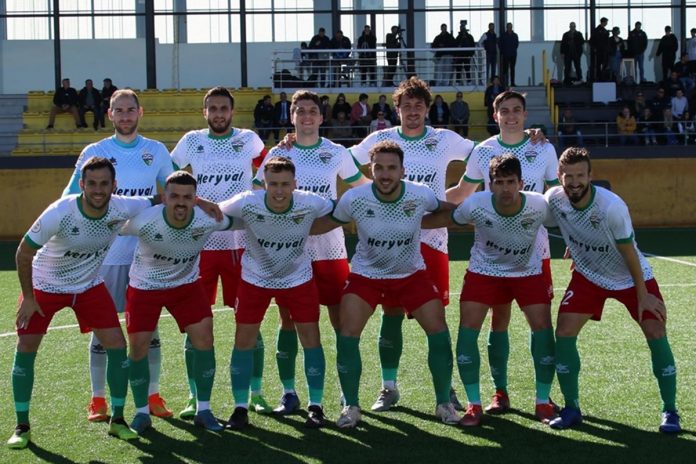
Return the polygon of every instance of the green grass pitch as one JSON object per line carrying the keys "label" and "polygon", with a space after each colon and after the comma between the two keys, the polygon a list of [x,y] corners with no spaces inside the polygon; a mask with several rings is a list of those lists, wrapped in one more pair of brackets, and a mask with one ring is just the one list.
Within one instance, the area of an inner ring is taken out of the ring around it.
{"label": "green grass pitch", "polygon": [[[15,304],[19,290],[15,272],[0,272],[0,374],[0,463],[56,462],[114,463],[217,462],[289,463],[320,462],[533,462],[594,463],[691,462],[696,452],[696,355],[694,308],[696,285],[696,257],[680,257],[680,262],[650,259],[668,306],[668,329],[678,368],[678,403],[685,433],[678,437],[658,434],[660,403],[656,383],[651,372],[649,351],[638,327],[615,301],[608,302],[602,323],[589,323],[579,338],[582,359],[581,402],[587,421],[576,430],[557,432],[535,421],[533,414],[533,369],[528,347],[529,331],[520,312],[514,309],[511,326],[510,393],[514,411],[506,416],[486,417],[482,427],[468,430],[441,424],[434,417],[434,399],[427,365],[425,337],[414,321],[405,322],[405,347],[399,377],[402,403],[391,412],[365,415],[358,429],[343,432],[332,424],[321,430],[305,430],[302,415],[280,419],[250,414],[253,427],[243,432],[207,433],[184,421],[154,419],[154,428],[138,442],[127,443],[107,437],[107,425],[87,423],[85,408],[90,397],[87,358],[88,335],[80,335],[76,327],[58,328],[48,333],[39,352],[31,411],[33,445],[22,451],[10,451],[3,445],[15,426],[11,389],[10,373],[16,339],[13,332]],[[170,316],[160,320],[163,349],[162,394],[176,412],[183,406],[187,395],[181,336]],[[233,312],[218,307],[215,314],[217,374],[212,403],[215,414],[226,420],[232,409],[229,374],[229,361],[234,331]],[[373,315],[361,342],[363,364],[361,403],[368,410],[381,385],[376,343],[380,314]],[[277,313],[272,306],[262,327],[266,346],[264,392],[269,402],[276,403],[281,392],[274,360]],[[327,361],[325,409],[332,422],[339,414],[334,335],[324,313],[321,325]],[[447,312],[450,330],[455,337],[458,320],[458,295],[466,262],[451,262],[452,303]],[[553,312],[569,279],[568,262],[553,260],[553,272],[556,291]],[[482,352],[482,393],[485,399],[493,393],[485,358],[485,328],[479,341]],[[52,327],[75,325],[73,312],[64,310],[54,319]],[[297,371],[298,391],[303,402],[307,399],[300,354]],[[462,401],[463,390],[455,367],[454,378]],[[556,382],[551,397],[563,402]],[[125,414],[133,416],[130,391]]]}

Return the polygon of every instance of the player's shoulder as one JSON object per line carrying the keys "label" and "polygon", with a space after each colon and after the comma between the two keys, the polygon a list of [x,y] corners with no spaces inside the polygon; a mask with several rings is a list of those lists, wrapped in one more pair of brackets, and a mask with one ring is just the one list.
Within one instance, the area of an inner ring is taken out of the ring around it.
{"label": "player's shoulder", "polygon": [[165,145],[161,142],[154,139],[149,138],[139,135],[140,139],[140,145],[142,145],[144,149],[148,149],[153,150],[156,155],[161,155],[165,154],[169,157],[169,152]]}
{"label": "player's shoulder", "polygon": [[60,214],[67,214],[67,212],[77,205],[81,194],[70,194],[57,199],[50,204],[45,210],[44,213],[53,212],[53,213],[57,212]]}
{"label": "player's shoulder", "polygon": [[433,191],[430,187],[423,183],[408,180],[404,179],[402,181],[407,192],[416,193],[420,195],[425,195],[429,196],[434,195]]}
{"label": "player's shoulder", "polygon": [[553,200],[557,200],[561,199],[565,196],[567,198],[562,186],[558,185],[548,188],[544,194],[543,194],[547,201]]}
{"label": "player's shoulder", "polygon": [[154,206],[150,208],[145,209],[135,216],[132,220],[136,225],[143,225],[147,223],[156,222],[165,222],[164,211],[165,206],[163,204],[159,204]]}
{"label": "player's shoulder", "polygon": [[604,208],[627,208],[625,201],[617,194],[601,186],[593,185],[592,187],[593,189],[594,201],[600,206]]}
{"label": "player's shoulder", "polygon": [[320,137],[320,148],[326,150],[326,149],[330,150],[334,152],[349,154],[349,152],[347,148],[340,144],[336,143],[329,139],[325,137]]}
{"label": "player's shoulder", "polygon": [[525,191],[520,194],[525,195],[525,200],[528,205],[538,207],[545,208],[548,204],[544,194],[536,192]]}

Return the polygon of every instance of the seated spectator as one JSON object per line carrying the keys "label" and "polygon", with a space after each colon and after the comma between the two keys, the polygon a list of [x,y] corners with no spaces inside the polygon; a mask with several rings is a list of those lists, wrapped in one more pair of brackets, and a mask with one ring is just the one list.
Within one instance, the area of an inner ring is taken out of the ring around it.
{"label": "seated spectator", "polygon": [[280,100],[274,105],[274,128],[273,132],[276,141],[280,140],[279,131],[281,129],[285,129],[287,133],[291,131],[293,126],[290,117],[290,103],[287,99],[287,94],[284,92],[280,92]]}
{"label": "seated spectator", "polygon": [[644,95],[642,91],[638,91],[635,96],[634,100],[631,107],[631,111],[634,116],[637,117],[643,114],[643,111],[647,104]]}
{"label": "seated spectator", "polygon": [[332,123],[330,127],[329,136],[332,141],[349,148],[353,143],[353,127],[345,112],[341,111],[338,114],[336,119],[332,120]]}
{"label": "seated spectator", "polygon": [[105,119],[104,117],[110,107],[110,99],[113,94],[118,88],[112,84],[112,80],[109,78],[105,78],[103,81],[103,87],[100,92],[102,100],[101,105],[100,124],[103,129],[105,126]]}
{"label": "seated spectator", "polygon": [[269,135],[271,134],[274,123],[274,117],[275,113],[273,104],[272,104],[270,95],[265,95],[264,98],[259,100],[254,110],[254,123],[260,138],[265,142],[267,141]]}
{"label": "seated spectator", "polygon": [[323,122],[320,127],[320,135],[326,137],[327,135],[327,128],[331,125],[332,115],[332,108],[329,102],[329,98],[326,94],[320,98],[320,110],[322,117]]}
{"label": "seated spectator", "polygon": [[657,124],[654,119],[651,109],[649,107],[645,107],[637,119],[637,132],[641,138],[643,138],[645,145],[650,145],[652,144],[657,145],[656,132],[656,128]]}
{"label": "seated spectator", "polygon": [[385,116],[384,112],[381,111],[377,113],[377,119],[372,120],[370,124],[369,132],[371,133],[380,130],[386,129],[392,127],[391,123]]}
{"label": "seated spectator", "polygon": [[447,128],[449,124],[450,117],[450,113],[448,105],[444,101],[441,95],[436,95],[433,103],[430,108],[429,113],[429,118],[432,126],[438,128]]}
{"label": "seated spectator", "polygon": [[501,93],[506,90],[502,84],[500,80],[499,76],[493,76],[490,83],[486,89],[484,95],[484,106],[486,106],[487,110],[488,117],[491,118],[493,113],[493,102],[497,96]]}
{"label": "seated spectator", "polygon": [[453,130],[464,137],[468,137],[468,126],[470,115],[470,109],[468,103],[463,98],[462,92],[457,92],[455,101],[450,104],[450,122],[453,126]]}
{"label": "seated spectator", "polygon": [[46,129],[53,129],[56,115],[60,113],[69,113],[73,116],[76,128],[81,128],[82,124],[80,123],[79,110],[78,112],[79,98],[77,92],[74,88],[70,87],[70,80],[66,78],[62,80],[62,87],[57,89],[53,98],[53,105],[50,112],[48,125],[47,125]]}
{"label": "seated spectator", "polygon": [[343,93],[339,93],[336,98],[336,100],[332,108],[332,119],[338,119],[338,113],[343,112],[347,115],[351,115],[352,105],[346,101],[346,97]]}
{"label": "seated spectator", "polygon": [[581,131],[576,126],[576,121],[570,108],[565,108],[559,122],[558,129],[558,143],[560,150],[568,146],[574,146],[581,147],[585,145]]}
{"label": "seated spectator", "polygon": [[383,112],[385,116],[385,119],[389,120],[393,125],[394,121],[394,113],[387,102],[387,97],[384,95],[380,95],[377,103],[372,106],[372,118],[376,119],[379,112]]}
{"label": "seated spectator", "polygon": [[670,99],[666,96],[666,92],[664,88],[661,87],[657,89],[655,97],[648,102],[647,105],[650,108],[654,118],[659,119],[663,113],[664,109],[671,104]]}
{"label": "seated spectator", "polygon": [[675,95],[671,100],[671,108],[672,114],[674,119],[680,121],[684,121],[689,119],[689,108],[688,101],[684,94],[684,90],[678,89]]}
{"label": "seated spectator", "polygon": [[92,112],[94,117],[93,128],[97,131],[102,119],[101,106],[102,99],[98,90],[93,87],[93,82],[90,78],[85,81],[85,86],[79,93],[79,114],[81,126],[84,128],[88,127],[85,118],[86,112]]}
{"label": "seated spectator", "polygon": [[368,103],[369,96],[362,92],[359,96],[359,101],[353,104],[350,114],[350,120],[354,127],[354,135],[358,138],[362,138],[366,136],[370,124],[372,120]]}
{"label": "seated spectator", "polygon": [[679,124],[673,119],[671,108],[665,108],[663,112],[663,121],[659,124],[660,134],[661,132],[660,140],[662,145],[675,145],[679,144],[678,137],[680,130]]}
{"label": "seated spectator", "polygon": [[634,145],[638,144],[638,140],[636,134],[637,125],[635,117],[631,113],[629,106],[623,106],[621,113],[616,117],[617,131],[619,135],[619,145]]}
{"label": "seated spectator", "polygon": [[677,74],[681,84],[686,94],[688,94],[690,90],[696,87],[696,83],[693,78],[691,74],[689,61],[689,57],[688,53],[683,53],[679,61],[674,65],[673,69]]}
{"label": "seated spectator", "polygon": [[682,84],[676,71],[671,71],[669,78],[664,81],[661,85],[661,87],[665,88],[666,92],[666,96],[670,98],[676,95],[676,91],[680,90],[684,91],[684,88]]}
{"label": "seated spectator", "polygon": [[500,133],[500,129],[498,124],[494,119],[492,115],[491,114],[488,118],[486,126],[487,132],[492,136],[498,135]]}

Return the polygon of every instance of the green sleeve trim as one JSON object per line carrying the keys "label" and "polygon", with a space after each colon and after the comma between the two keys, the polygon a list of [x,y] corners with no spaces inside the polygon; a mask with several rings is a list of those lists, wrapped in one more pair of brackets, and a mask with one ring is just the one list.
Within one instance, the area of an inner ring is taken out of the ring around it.
{"label": "green sleeve trim", "polygon": [[254,178],[252,181],[253,184],[259,186],[264,186],[264,184],[263,182],[258,180],[259,179]]}
{"label": "green sleeve trim", "polygon": [[561,185],[559,179],[556,178],[556,179],[546,181],[547,186],[552,187]]}
{"label": "green sleeve trim", "polygon": [[225,230],[229,230],[233,228],[232,227],[234,223],[234,218],[232,216],[226,215],[225,215],[229,220],[229,224],[227,228],[223,229]]}
{"label": "green sleeve trim", "polygon": [[181,169],[181,167],[174,162],[172,162],[172,164],[174,171],[177,171]]}
{"label": "green sleeve trim", "polygon": [[352,158],[354,163],[359,170],[361,167],[361,165],[355,156],[350,151],[349,149],[349,151],[351,154],[351,158]]}
{"label": "green sleeve trim", "polygon": [[355,175],[348,178],[344,179],[345,182],[350,183],[354,182],[358,180],[363,176],[362,172],[358,171]]}
{"label": "green sleeve trim", "polygon": [[25,242],[31,247],[38,250],[38,249],[42,248],[42,245],[40,245],[35,242],[27,235],[25,235],[24,238]]}
{"label": "green sleeve trim", "polygon": [[462,179],[468,183],[479,184],[483,183],[483,179],[473,179],[463,174]]}
{"label": "green sleeve trim", "polygon": [[338,219],[332,214],[329,215],[330,219],[340,224],[347,224],[350,222],[345,222]]}
{"label": "green sleeve trim", "polygon": [[453,223],[458,225],[460,226],[464,226],[468,224],[466,223],[460,223],[455,219],[454,214],[456,210],[457,209],[453,210],[452,209],[450,216]]}
{"label": "green sleeve trim", "polygon": [[633,233],[627,238],[617,239],[614,241],[618,244],[625,244],[632,243],[634,239],[634,235]]}

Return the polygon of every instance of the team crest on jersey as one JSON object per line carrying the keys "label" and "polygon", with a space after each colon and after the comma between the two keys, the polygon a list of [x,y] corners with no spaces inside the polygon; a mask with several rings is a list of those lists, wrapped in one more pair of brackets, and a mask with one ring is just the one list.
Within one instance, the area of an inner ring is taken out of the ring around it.
{"label": "team crest on jersey", "polygon": [[115,230],[113,229],[123,221],[119,219],[115,219],[110,221],[106,224],[109,230]]}
{"label": "team crest on jersey", "polygon": [[109,157],[109,160],[113,166],[116,166],[117,164],[117,159],[115,157],[111,157],[110,159]]}
{"label": "team crest on jersey", "polygon": [[70,232],[71,235],[75,236],[79,235],[80,231],[78,227],[73,227]]}
{"label": "team crest on jersey", "polygon": [[145,152],[143,152],[142,157],[143,162],[148,166],[150,166],[152,163],[154,159],[154,157],[151,153]]}
{"label": "team crest on jersey", "polygon": [[42,221],[38,220],[32,225],[31,232],[34,233],[39,233],[41,229],[41,222]]}
{"label": "team crest on jersey", "polygon": [[439,143],[437,139],[433,137],[430,137],[425,140],[424,139],[424,144],[427,149],[431,151],[435,149]]}
{"label": "team crest on jersey", "polygon": [[523,155],[527,161],[527,162],[532,163],[533,163],[538,155],[536,151],[532,150],[526,150]]}
{"label": "team crest on jersey", "polygon": [[196,241],[200,238],[205,234],[205,228],[200,227],[198,228],[194,228],[191,230],[191,234],[192,238]]}
{"label": "team crest on jersey", "polygon": [[596,229],[598,228],[603,218],[596,212],[593,212],[590,216],[589,221],[592,226]]}
{"label": "team crest on jersey", "polygon": [[234,151],[239,153],[244,146],[244,145],[242,142],[233,142],[231,145]]}
{"label": "team crest on jersey", "polygon": [[197,153],[202,153],[204,152],[204,148],[203,145],[198,145],[196,149]]}
{"label": "team crest on jersey", "polygon": [[300,224],[304,219],[306,217],[307,213],[298,213],[291,217],[291,218],[296,224]]}
{"label": "team crest on jersey", "polygon": [[154,241],[163,241],[163,237],[160,233],[156,233],[154,236]]}
{"label": "team crest on jersey", "polygon": [[534,221],[534,219],[530,217],[524,217],[523,219],[522,217],[521,223],[520,223],[523,229],[527,230],[533,225]]}
{"label": "team crest on jersey", "polygon": [[318,156],[321,161],[326,164],[327,163],[332,159],[333,155],[331,152],[325,151],[324,152],[320,152]]}
{"label": "team crest on jersey", "polygon": [[402,207],[404,214],[408,217],[412,217],[415,212],[417,208],[417,205],[415,201],[411,200],[404,202],[403,206]]}
{"label": "team crest on jersey", "polygon": [[366,214],[365,213],[366,218],[374,218],[375,216],[375,212],[371,209],[367,209]]}

